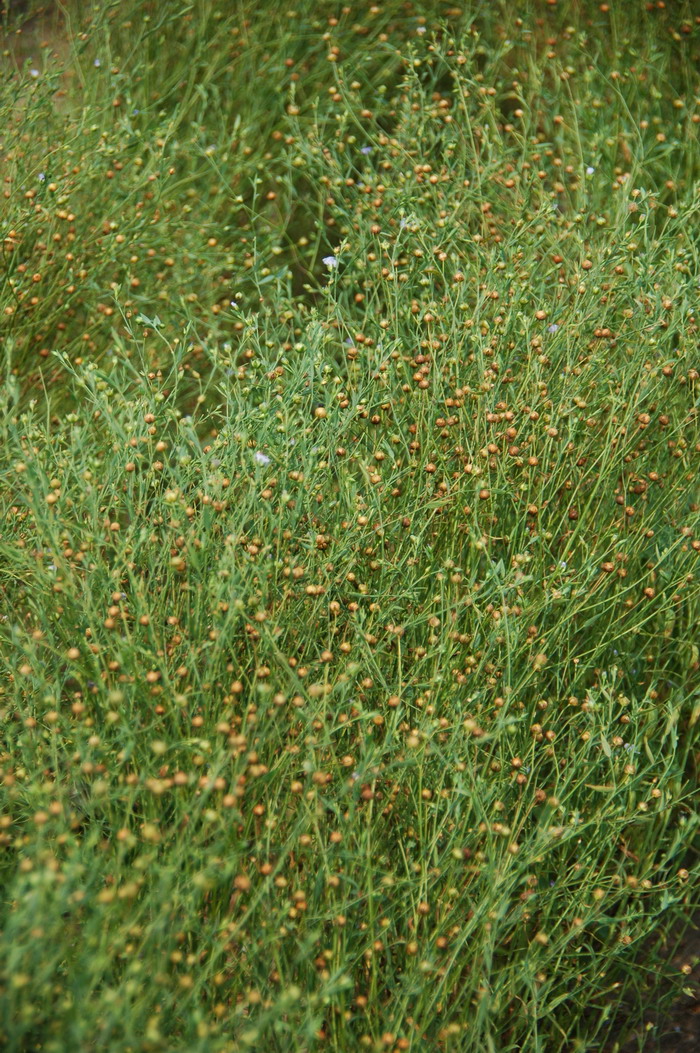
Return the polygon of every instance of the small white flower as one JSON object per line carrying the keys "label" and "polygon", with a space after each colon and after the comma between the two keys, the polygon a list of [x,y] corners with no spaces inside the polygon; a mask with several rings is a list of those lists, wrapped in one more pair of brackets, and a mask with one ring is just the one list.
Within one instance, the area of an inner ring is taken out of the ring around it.
{"label": "small white flower", "polygon": [[330,255],[323,258],[322,261],[325,265],[332,269],[338,267],[339,262],[336,256]]}
{"label": "small white flower", "polygon": [[34,68],[29,70],[29,74],[32,78],[37,79],[40,75],[40,71]]}
{"label": "small white flower", "polygon": [[548,326],[548,332],[551,333],[555,333],[559,330],[559,325],[555,323],[553,323]]}
{"label": "small white flower", "polygon": [[38,175],[38,179],[40,182],[44,182],[46,178],[45,173],[41,171]]}
{"label": "small white flower", "polygon": [[256,451],[254,455],[254,459],[258,464],[263,465],[270,465],[270,457],[261,451]]}
{"label": "small white flower", "polygon": [[101,66],[101,62],[99,58],[96,58],[93,64],[95,68],[99,68]]}
{"label": "small white flower", "polygon": [[232,300],[231,302],[230,300],[230,305],[233,309],[237,309],[238,305],[236,301]]}
{"label": "small white flower", "polygon": [[595,170],[595,168],[591,166],[587,166],[586,171],[586,175],[590,175],[594,174]]}
{"label": "small white flower", "polygon": [[424,34],[426,31],[426,27],[421,25],[416,28],[416,32],[419,34]]}

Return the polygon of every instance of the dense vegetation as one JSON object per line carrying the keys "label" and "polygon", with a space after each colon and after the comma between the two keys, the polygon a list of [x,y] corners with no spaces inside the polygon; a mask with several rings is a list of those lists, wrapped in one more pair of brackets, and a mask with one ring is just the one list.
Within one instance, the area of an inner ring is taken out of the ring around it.
{"label": "dense vegetation", "polygon": [[6,2],[0,99],[2,172],[0,313],[4,377],[0,407],[0,1037],[8,1053],[122,1051],[600,1051],[635,1031],[639,1046],[658,1035],[656,1007],[680,995],[693,963],[677,968],[670,936],[698,901],[696,789],[700,700],[700,457],[698,324],[700,127],[700,23],[690,3],[491,2],[271,3],[217,1],[23,5]]}

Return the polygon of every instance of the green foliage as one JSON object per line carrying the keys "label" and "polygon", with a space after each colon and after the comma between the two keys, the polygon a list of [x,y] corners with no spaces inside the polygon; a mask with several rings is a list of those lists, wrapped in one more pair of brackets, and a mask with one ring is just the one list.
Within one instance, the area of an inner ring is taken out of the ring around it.
{"label": "green foliage", "polygon": [[8,5],[3,83],[3,397],[0,406],[0,729],[0,1036],[8,1051],[446,1050],[492,1053],[602,1050],[645,1022],[687,982],[671,961],[671,934],[697,903],[696,732],[700,715],[698,419],[698,24],[688,8],[573,4],[347,5],[198,2],[181,6],[139,2],[43,9],[18,37]]}

